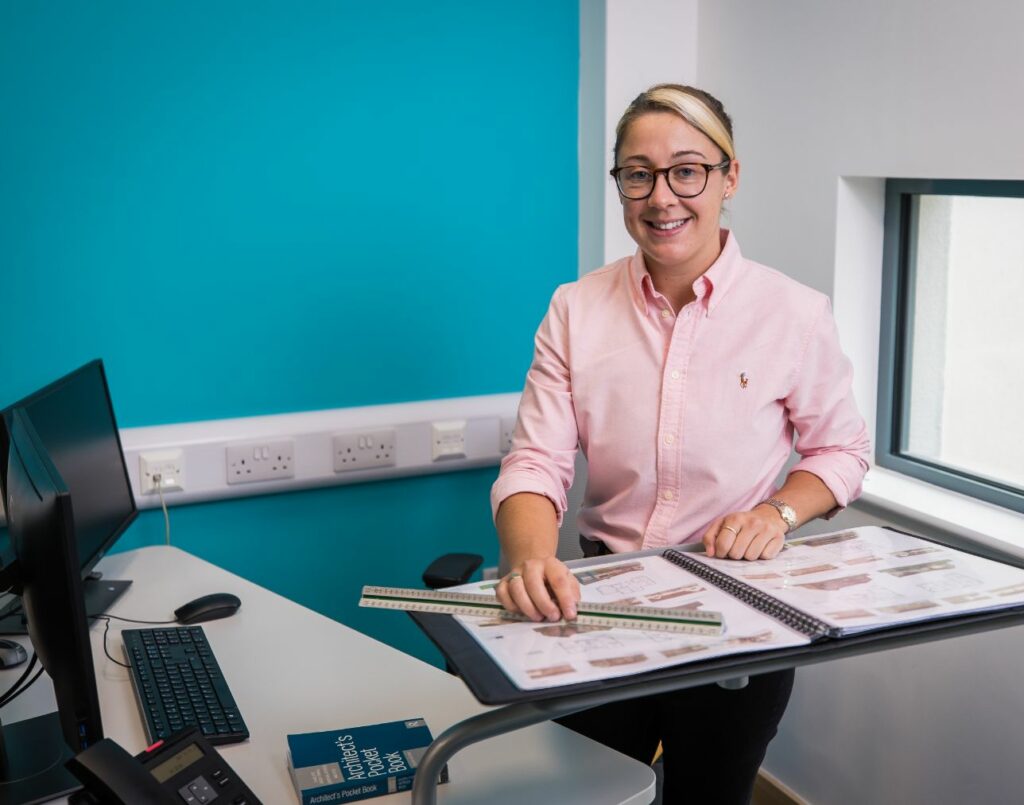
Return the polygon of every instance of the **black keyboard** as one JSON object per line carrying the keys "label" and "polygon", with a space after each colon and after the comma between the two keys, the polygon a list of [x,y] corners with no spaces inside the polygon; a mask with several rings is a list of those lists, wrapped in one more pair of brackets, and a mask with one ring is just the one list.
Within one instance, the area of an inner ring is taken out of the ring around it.
{"label": "black keyboard", "polygon": [[211,744],[223,744],[248,740],[249,733],[201,626],[175,628],[133,629],[121,631],[126,656],[131,667],[131,678],[149,742],[154,743],[188,727],[197,727]]}

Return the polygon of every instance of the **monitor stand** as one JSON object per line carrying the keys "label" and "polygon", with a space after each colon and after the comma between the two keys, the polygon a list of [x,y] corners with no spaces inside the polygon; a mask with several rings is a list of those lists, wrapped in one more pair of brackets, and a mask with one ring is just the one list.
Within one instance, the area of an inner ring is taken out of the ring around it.
{"label": "monitor stand", "polygon": [[56,797],[65,796],[81,788],[81,783],[63,767],[74,754],[64,741],[58,714],[51,713],[0,727],[0,805],[32,805],[50,801]]}
{"label": "monitor stand", "polygon": [[[90,575],[82,583],[86,614],[90,616],[106,613],[116,601],[127,589],[132,584],[132,580],[109,580]],[[20,608],[20,599],[16,599],[15,611],[0,618],[0,635],[27,635],[25,619]]]}

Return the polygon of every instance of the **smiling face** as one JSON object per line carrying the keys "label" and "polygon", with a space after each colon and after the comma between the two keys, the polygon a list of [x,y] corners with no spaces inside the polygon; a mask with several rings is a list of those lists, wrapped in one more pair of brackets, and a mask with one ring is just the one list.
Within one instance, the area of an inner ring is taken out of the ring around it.
{"label": "smiling face", "polygon": [[[720,253],[719,218],[724,197],[734,193],[738,185],[739,163],[733,159],[728,168],[711,171],[704,192],[694,198],[678,198],[668,186],[665,175],[659,175],[652,193],[647,199],[631,200],[620,196],[626,229],[641,249],[652,276],[662,273],[682,276],[692,282],[709,268]],[[620,144],[617,156],[617,166],[637,165],[660,170],[686,161],[714,165],[724,161],[725,155],[711,139],[677,115],[670,112],[650,112],[642,115],[631,122]]]}

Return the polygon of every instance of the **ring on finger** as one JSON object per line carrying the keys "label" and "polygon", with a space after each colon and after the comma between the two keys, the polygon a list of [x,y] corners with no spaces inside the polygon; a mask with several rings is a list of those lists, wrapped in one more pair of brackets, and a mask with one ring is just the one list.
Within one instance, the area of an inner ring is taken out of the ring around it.
{"label": "ring on finger", "polygon": [[731,531],[737,537],[742,529],[743,528],[737,529],[723,524],[721,527],[722,529]]}
{"label": "ring on finger", "polygon": [[510,582],[514,580],[522,577],[520,573],[516,572],[512,572],[506,577],[506,581],[510,583]]}

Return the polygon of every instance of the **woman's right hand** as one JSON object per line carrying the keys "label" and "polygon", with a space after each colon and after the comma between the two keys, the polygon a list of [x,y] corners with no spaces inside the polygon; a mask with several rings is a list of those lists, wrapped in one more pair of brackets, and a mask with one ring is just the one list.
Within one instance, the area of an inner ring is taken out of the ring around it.
{"label": "woman's right hand", "polygon": [[545,619],[552,621],[576,619],[580,590],[578,581],[565,564],[553,556],[542,558],[525,560],[513,567],[512,571],[501,579],[496,589],[497,598],[507,611],[524,615],[535,622]]}

